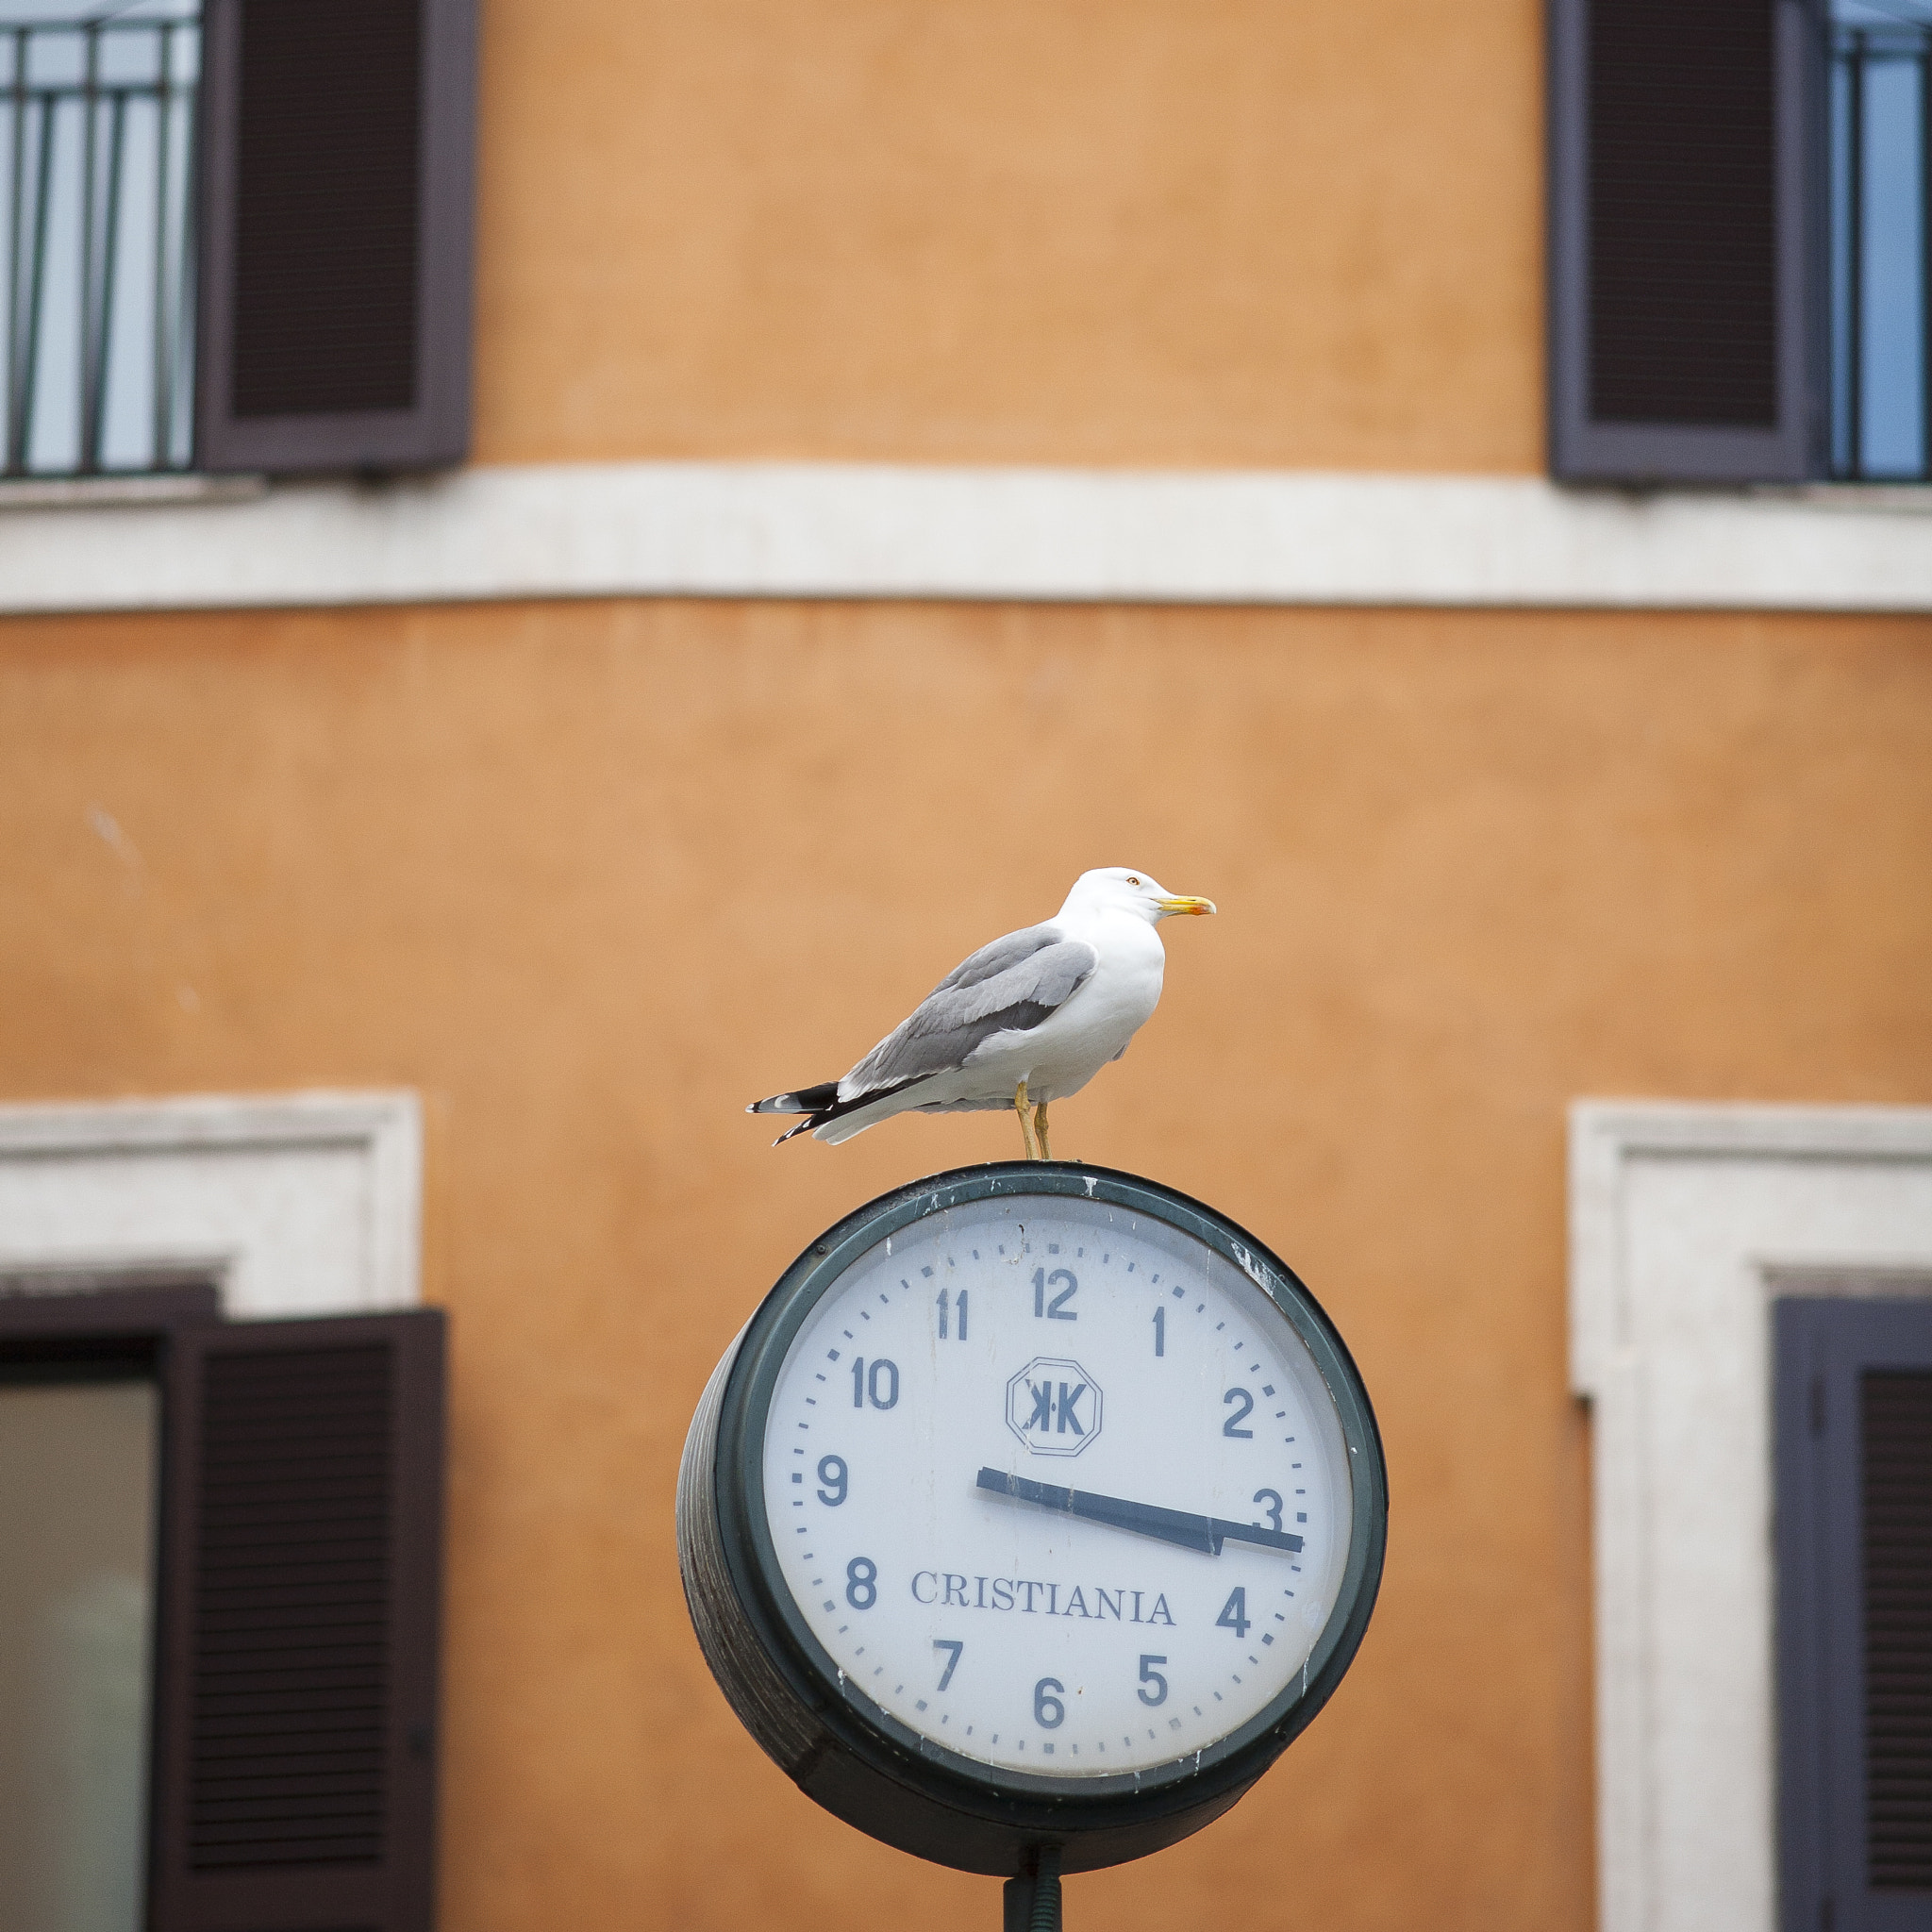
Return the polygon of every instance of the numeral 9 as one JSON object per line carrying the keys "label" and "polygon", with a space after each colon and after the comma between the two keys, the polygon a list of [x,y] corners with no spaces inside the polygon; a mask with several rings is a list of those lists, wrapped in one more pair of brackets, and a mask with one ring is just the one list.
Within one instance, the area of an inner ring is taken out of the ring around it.
{"label": "numeral 9", "polygon": [[817,1467],[818,1477],[823,1487],[816,1492],[821,1503],[837,1507],[846,1500],[848,1490],[848,1472],[844,1459],[835,1455],[829,1455],[821,1458]]}

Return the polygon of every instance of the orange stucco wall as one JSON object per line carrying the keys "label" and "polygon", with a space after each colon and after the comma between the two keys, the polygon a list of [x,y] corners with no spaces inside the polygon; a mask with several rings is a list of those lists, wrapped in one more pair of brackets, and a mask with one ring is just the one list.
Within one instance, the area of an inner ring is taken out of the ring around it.
{"label": "orange stucco wall", "polygon": [[1310,1733],[1227,1821],[1148,1863],[1071,1883],[1070,1924],[1586,1932],[1592,1922],[1587,1429],[1564,1382],[1563,1106],[1580,1093],[1924,1101],[1932,1097],[1932,625],[1910,621],[654,604],[14,622],[0,640],[0,1093],[11,1099],[380,1084],[420,1089],[428,1116],[428,1292],[453,1309],[455,1363],[444,1787],[443,1932],[994,1924],[995,1889],[880,1850],[814,1809],[756,1752],[709,1682],[686,1625],[672,1547],[672,1481],[685,1424],[708,1368],[786,1260],[828,1221],[906,1176],[1016,1149],[1010,1123],[991,1116],[892,1123],[843,1149],[771,1148],[745,1098],[841,1069],[972,943],[1050,912],[1081,867],[1124,861],[1221,901],[1222,917],[1172,928],[1166,1001],[1126,1059],[1058,1112],[1056,1151],[1151,1173],[1221,1205],[1291,1259],[1340,1320],[1379,1405],[1395,1498],[1385,1595],[1357,1668]]}
{"label": "orange stucco wall", "polygon": [[999,0],[944,8],[920,0],[489,0],[483,43],[476,452],[484,462],[771,456],[882,460],[1320,467],[1530,473],[1542,463],[1541,315],[1541,42],[1538,0],[1341,8],[1316,0]]}

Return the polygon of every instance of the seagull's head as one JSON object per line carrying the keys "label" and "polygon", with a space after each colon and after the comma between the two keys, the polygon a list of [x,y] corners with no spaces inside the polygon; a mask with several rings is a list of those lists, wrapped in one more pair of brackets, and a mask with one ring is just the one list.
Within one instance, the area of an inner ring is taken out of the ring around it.
{"label": "seagull's head", "polygon": [[1062,908],[1062,915],[1087,915],[1108,911],[1126,912],[1154,925],[1165,918],[1183,915],[1208,915],[1217,911],[1212,900],[1171,893],[1147,873],[1127,868],[1107,868],[1084,873],[1075,882]]}

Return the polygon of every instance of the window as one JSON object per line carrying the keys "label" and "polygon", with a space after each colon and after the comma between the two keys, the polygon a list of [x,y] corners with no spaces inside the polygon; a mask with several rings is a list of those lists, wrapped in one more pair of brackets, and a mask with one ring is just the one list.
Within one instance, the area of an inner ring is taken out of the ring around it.
{"label": "window", "polygon": [[1603,1932],[1773,1932],[1780,1924],[1778,1641],[1774,1484],[1776,1309],[1784,1299],[1916,1300],[1932,1296],[1932,1108],[1602,1103],[1574,1108],[1571,1146],[1571,1347],[1574,1388],[1591,1404],[1599,1920]]}
{"label": "window", "polygon": [[4,475],[15,477],[244,470],[281,472],[414,468],[458,461],[467,450],[475,75],[475,0],[143,0],[105,8],[80,0],[0,0],[0,243],[8,252],[0,312]]}
{"label": "window", "polygon": [[158,1395],[147,1352],[109,1342],[94,1349],[0,1350],[0,1626],[10,1634],[0,1649],[0,1890],[12,1903],[7,1919],[16,1932],[141,1932],[144,1918],[155,1525],[158,1462]]}
{"label": "window", "polygon": [[1788,1932],[1890,1932],[1932,1919],[1932,1301],[1788,1297],[1775,1303],[1775,1462],[1782,1922]]}
{"label": "window", "polygon": [[1845,478],[1923,479],[1932,475],[1932,441],[1928,441],[1928,319],[1926,308],[1932,172],[1932,5],[1926,0],[1835,0],[1830,36],[1829,97],[1831,231],[1832,475]]}
{"label": "window", "polygon": [[66,1293],[0,1292],[0,1599],[14,1621],[0,1677],[0,1794],[32,1793],[25,1811],[0,1805],[0,1892],[21,1914],[19,1932],[187,1932],[245,1924],[257,1932],[325,1923],[374,1932],[427,1932],[432,1917],[436,1658],[441,1506],[443,1318],[436,1311],[268,1321],[224,1321],[212,1284]]}
{"label": "window", "polygon": [[1927,0],[1550,0],[1550,441],[1552,471],[1566,480],[1724,482],[1923,478],[1929,474],[1926,408],[1927,126]]}

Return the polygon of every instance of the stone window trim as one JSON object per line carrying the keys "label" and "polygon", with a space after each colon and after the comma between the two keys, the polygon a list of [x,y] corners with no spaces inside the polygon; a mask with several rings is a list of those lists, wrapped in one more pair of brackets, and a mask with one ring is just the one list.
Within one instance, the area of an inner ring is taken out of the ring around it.
{"label": "stone window trim", "polygon": [[251,1096],[212,1096],[0,1106],[0,1291],[54,1292],[179,1280],[214,1281],[230,1317],[337,1314],[409,1307],[420,1301],[422,1118],[419,1099],[408,1091],[319,1091]]}
{"label": "stone window trim", "polygon": [[1932,1294],[1932,1108],[1582,1100],[1570,1114],[1570,1324],[1572,1389],[1591,1407],[1599,1926],[1603,1932],[1774,1932],[1777,1902],[1770,1305],[1780,1294]]}

